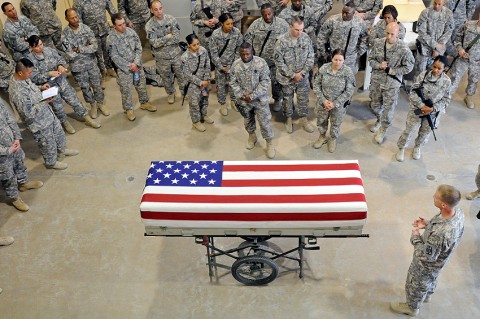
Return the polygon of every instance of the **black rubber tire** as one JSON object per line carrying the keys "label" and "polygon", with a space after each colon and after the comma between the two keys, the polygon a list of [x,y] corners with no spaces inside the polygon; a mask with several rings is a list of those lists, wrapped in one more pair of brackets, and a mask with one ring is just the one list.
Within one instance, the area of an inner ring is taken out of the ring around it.
{"label": "black rubber tire", "polygon": [[241,236],[239,237],[247,241],[251,242],[255,241],[256,238],[257,240],[257,242],[261,242],[269,240],[272,237],[270,236]]}
{"label": "black rubber tire", "polygon": [[273,281],[277,276],[279,270],[277,264],[272,260],[268,258],[261,256],[248,256],[236,260],[233,264],[231,269],[232,275],[236,280],[246,285],[264,285],[269,283]]}

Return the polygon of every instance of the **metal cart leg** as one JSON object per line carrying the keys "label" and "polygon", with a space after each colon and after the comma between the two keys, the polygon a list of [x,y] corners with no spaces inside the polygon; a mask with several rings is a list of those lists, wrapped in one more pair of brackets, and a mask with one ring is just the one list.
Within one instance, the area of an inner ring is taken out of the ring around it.
{"label": "metal cart leg", "polygon": [[299,255],[299,278],[303,278],[303,249],[305,245],[305,240],[304,236],[300,236],[299,239],[298,247]]}

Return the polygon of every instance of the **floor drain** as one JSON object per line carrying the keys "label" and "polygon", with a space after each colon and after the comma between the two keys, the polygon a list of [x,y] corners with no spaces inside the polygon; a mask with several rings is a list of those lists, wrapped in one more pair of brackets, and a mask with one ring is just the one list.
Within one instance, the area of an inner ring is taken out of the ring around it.
{"label": "floor drain", "polygon": [[435,180],[435,176],[433,175],[427,175],[426,179],[427,177],[427,179],[432,181]]}
{"label": "floor drain", "polygon": [[129,176],[127,179],[127,181],[131,182],[132,180],[133,182],[134,178],[133,176]]}

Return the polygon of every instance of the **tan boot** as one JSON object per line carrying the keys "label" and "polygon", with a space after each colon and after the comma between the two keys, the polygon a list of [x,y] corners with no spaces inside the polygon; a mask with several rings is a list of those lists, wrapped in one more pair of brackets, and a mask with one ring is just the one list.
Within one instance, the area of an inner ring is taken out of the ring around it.
{"label": "tan boot", "polygon": [[90,115],[86,115],[84,118],[85,124],[86,125],[96,129],[100,128],[101,126],[97,121],[93,120],[91,116]]}
{"label": "tan boot", "polygon": [[474,101],[474,100],[473,96],[471,96],[467,95],[464,100],[466,104],[467,108],[471,109],[475,108]]}
{"label": "tan boot", "polygon": [[36,189],[40,188],[44,185],[43,182],[34,180],[36,181],[29,181],[25,183],[21,184],[18,185],[18,187],[19,191],[23,192],[32,189]]}
{"label": "tan boot", "polygon": [[337,144],[336,142],[336,138],[330,138],[327,143],[327,147],[329,152],[332,153],[334,153],[336,149]]}
{"label": "tan boot", "polygon": [[214,120],[207,115],[206,114],[203,118],[203,120],[205,123],[212,124],[214,123]]}
{"label": "tan boot", "polygon": [[317,141],[313,144],[313,148],[318,149],[322,147],[323,145],[327,143],[326,135],[324,134],[320,134],[320,135]]}
{"label": "tan boot", "polygon": [[101,81],[101,87],[104,91],[106,88],[106,76],[104,76],[106,75],[102,76]]}
{"label": "tan boot", "polygon": [[10,236],[6,236],[4,237],[0,237],[0,246],[6,246],[10,245],[14,242],[14,238]]}
{"label": "tan boot", "polygon": [[27,212],[29,210],[29,206],[19,197],[16,198],[12,200],[12,205],[18,210],[23,212]]}
{"label": "tan boot", "polygon": [[480,190],[476,190],[476,191],[470,193],[465,196],[467,200],[472,200],[478,197],[479,197],[480,193]]}
{"label": "tan boot", "polygon": [[394,302],[390,303],[390,307],[392,311],[397,313],[404,314],[409,316],[414,317],[419,313],[419,310],[417,309],[413,310],[405,303],[392,303]]}
{"label": "tan boot", "polygon": [[421,148],[419,147],[414,147],[412,154],[412,158],[415,160],[419,160],[421,157]]}
{"label": "tan boot", "polygon": [[107,68],[106,71],[107,75],[109,75],[111,77],[116,78],[117,76],[117,75],[114,69],[112,68]]}
{"label": "tan boot", "polygon": [[220,111],[219,109],[220,113],[224,116],[227,116],[228,114],[228,109],[226,105],[225,104],[221,104],[220,107]]}
{"label": "tan boot", "polygon": [[381,124],[377,119],[376,123],[375,123],[369,127],[369,130],[373,133],[375,133],[380,129],[381,125]]}
{"label": "tan boot", "polygon": [[66,121],[62,123],[62,126],[67,133],[71,134],[75,134],[76,132],[76,131],[73,127],[68,121],[67,119]]}
{"label": "tan boot", "polygon": [[397,161],[402,162],[404,161],[405,155],[405,150],[404,148],[400,148],[396,154],[396,156],[395,156]]}
{"label": "tan boot", "polygon": [[65,148],[61,153],[65,155],[66,156],[75,156],[79,154],[79,151],[75,149],[71,149]]}
{"label": "tan boot", "polygon": [[237,112],[239,112],[239,111],[234,100],[230,100],[230,105],[233,110]]}
{"label": "tan boot", "polygon": [[384,141],[385,136],[386,132],[386,127],[385,129],[382,125],[379,130],[377,132],[374,138],[375,140],[378,144],[382,144]]}
{"label": "tan boot", "polygon": [[173,104],[175,101],[175,94],[173,93],[169,95],[168,94],[167,101],[169,104]]}
{"label": "tan boot", "polygon": [[150,112],[154,112],[157,111],[157,108],[148,102],[144,103],[143,102],[140,106],[141,109],[146,110]]}
{"label": "tan boot", "polygon": [[89,111],[89,114],[92,119],[96,119],[98,116],[98,107],[96,102],[92,103],[91,102],[91,107]]}
{"label": "tan boot", "polygon": [[105,116],[109,116],[110,114],[105,105],[100,103],[97,103],[98,110]]}
{"label": "tan boot", "polygon": [[133,109],[129,109],[131,110],[127,110],[126,113],[128,120],[133,121],[136,119]]}
{"label": "tan boot", "polygon": [[306,117],[302,117],[301,119],[300,117],[300,123],[304,130],[309,133],[313,133],[315,131],[315,127],[310,123]]}
{"label": "tan boot", "polygon": [[257,137],[255,133],[255,132],[253,133],[249,133],[249,137],[246,144],[246,149],[250,150],[253,149],[257,141]]}
{"label": "tan boot", "polygon": [[267,145],[266,154],[269,159],[273,159],[275,156],[276,155],[276,151],[272,142],[272,140],[266,140]]}
{"label": "tan boot", "polygon": [[285,125],[287,133],[291,134],[293,131],[293,127],[292,118],[290,117],[288,117],[285,123]]}
{"label": "tan boot", "polygon": [[57,161],[54,165],[50,166],[45,166],[49,169],[62,170],[66,170],[64,169],[68,168],[68,164],[57,160]]}
{"label": "tan boot", "polygon": [[199,131],[202,132],[206,131],[206,127],[200,122],[194,122],[196,123],[192,123],[193,127]]}

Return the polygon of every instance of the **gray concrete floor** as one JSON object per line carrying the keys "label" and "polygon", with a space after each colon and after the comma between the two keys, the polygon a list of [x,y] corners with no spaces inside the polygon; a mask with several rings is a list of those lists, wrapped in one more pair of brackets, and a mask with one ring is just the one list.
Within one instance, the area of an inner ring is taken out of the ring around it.
{"label": "gray concrete floor", "polygon": [[[36,145],[27,131],[23,130],[23,141],[30,178],[45,181],[44,188],[22,193],[22,198],[32,207],[28,213],[21,213],[5,203],[5,194],[0,191],[0,235],[15,236],[14,245],[0,248],[0,318],[261,318],[401,318],[389,310],[389,302],[404,300],[404,283],[413,250],[409,242],[411,223],[417,216],[431,217],[438,212],[433,205],[432,196],[437,186],[444,183],[455,185],[465,194],[475,189],[474,179],[480,156],[479,142],[477,136],[480,111],[467,109],[462,102],[465,83],[458,89],[437,133],[438,141],[431,140],[425,147],[422,160],[411,160],[409,148],[406,161],[402,163],[395,161],[396,141],[404,128],[408,103],[402,92],[394,124],[388,132],[386,142],[380,146],[375,144],[367,126],[373,122],[373,116],[368,110],[368,93],[356,93],[342,127],[337,151],[331,155],[323,148],[317,151],[311,147],[318,134],[309,134],[295,126],[293,135],[285,132],[282,115],[275,113],[272,119],[278,160],[359,159],[369,207],[368,220],[363,232],[370,234],[370,238],[348,239],[319,239],[321,251],[307,251],[305,278],[299,279],[296,271],[283,272],[270,286],[248,287],[236,282],[227,270],[219,270],[219,276],[210,280],[207,270],[204,246],[194,244],[194,238],[145,237],[139,211],[139,204],[149,163],[153,160],[265,160],[265,143],[262,139],[251,152],[244,148],[247,137],[240,114],[232,111],[227,117],[220,116],[215,94],[211,95],[209,112],[215,121],[203,134],[192,129],[187,105],[167,104],[163,88],[148,87],[152,103],[160,108],[155,114],[136,109],[137,121],[129,122],[121,109],[119,89],[114,78],[108,78],[105,101],[112,114],[108,117],[100,116],[101,129],[94,130],[75,120],[71,120],[78,133],[67,137],[69,147],[80,149],[80,155],[65,160],[70,166],[66,171],[46,170]],[[466,214],[465,233],[461,244],[442,274],[432,302],[423,306],[419,318],[480,318],[480,221],[475,217],[480,208],[480,200],[462,201],[460,205]],[[232,248],[241,244],[240,238],[217,239],[220,248]],[[293,239],[281,238],[272,241],[284,251],[296,244]],[[295,268],[291,261],[282,263],[288,269]],[[310,104],[312,111],[315,100],[312,92]],[[231,260],[219,259],[228,264]]]}

